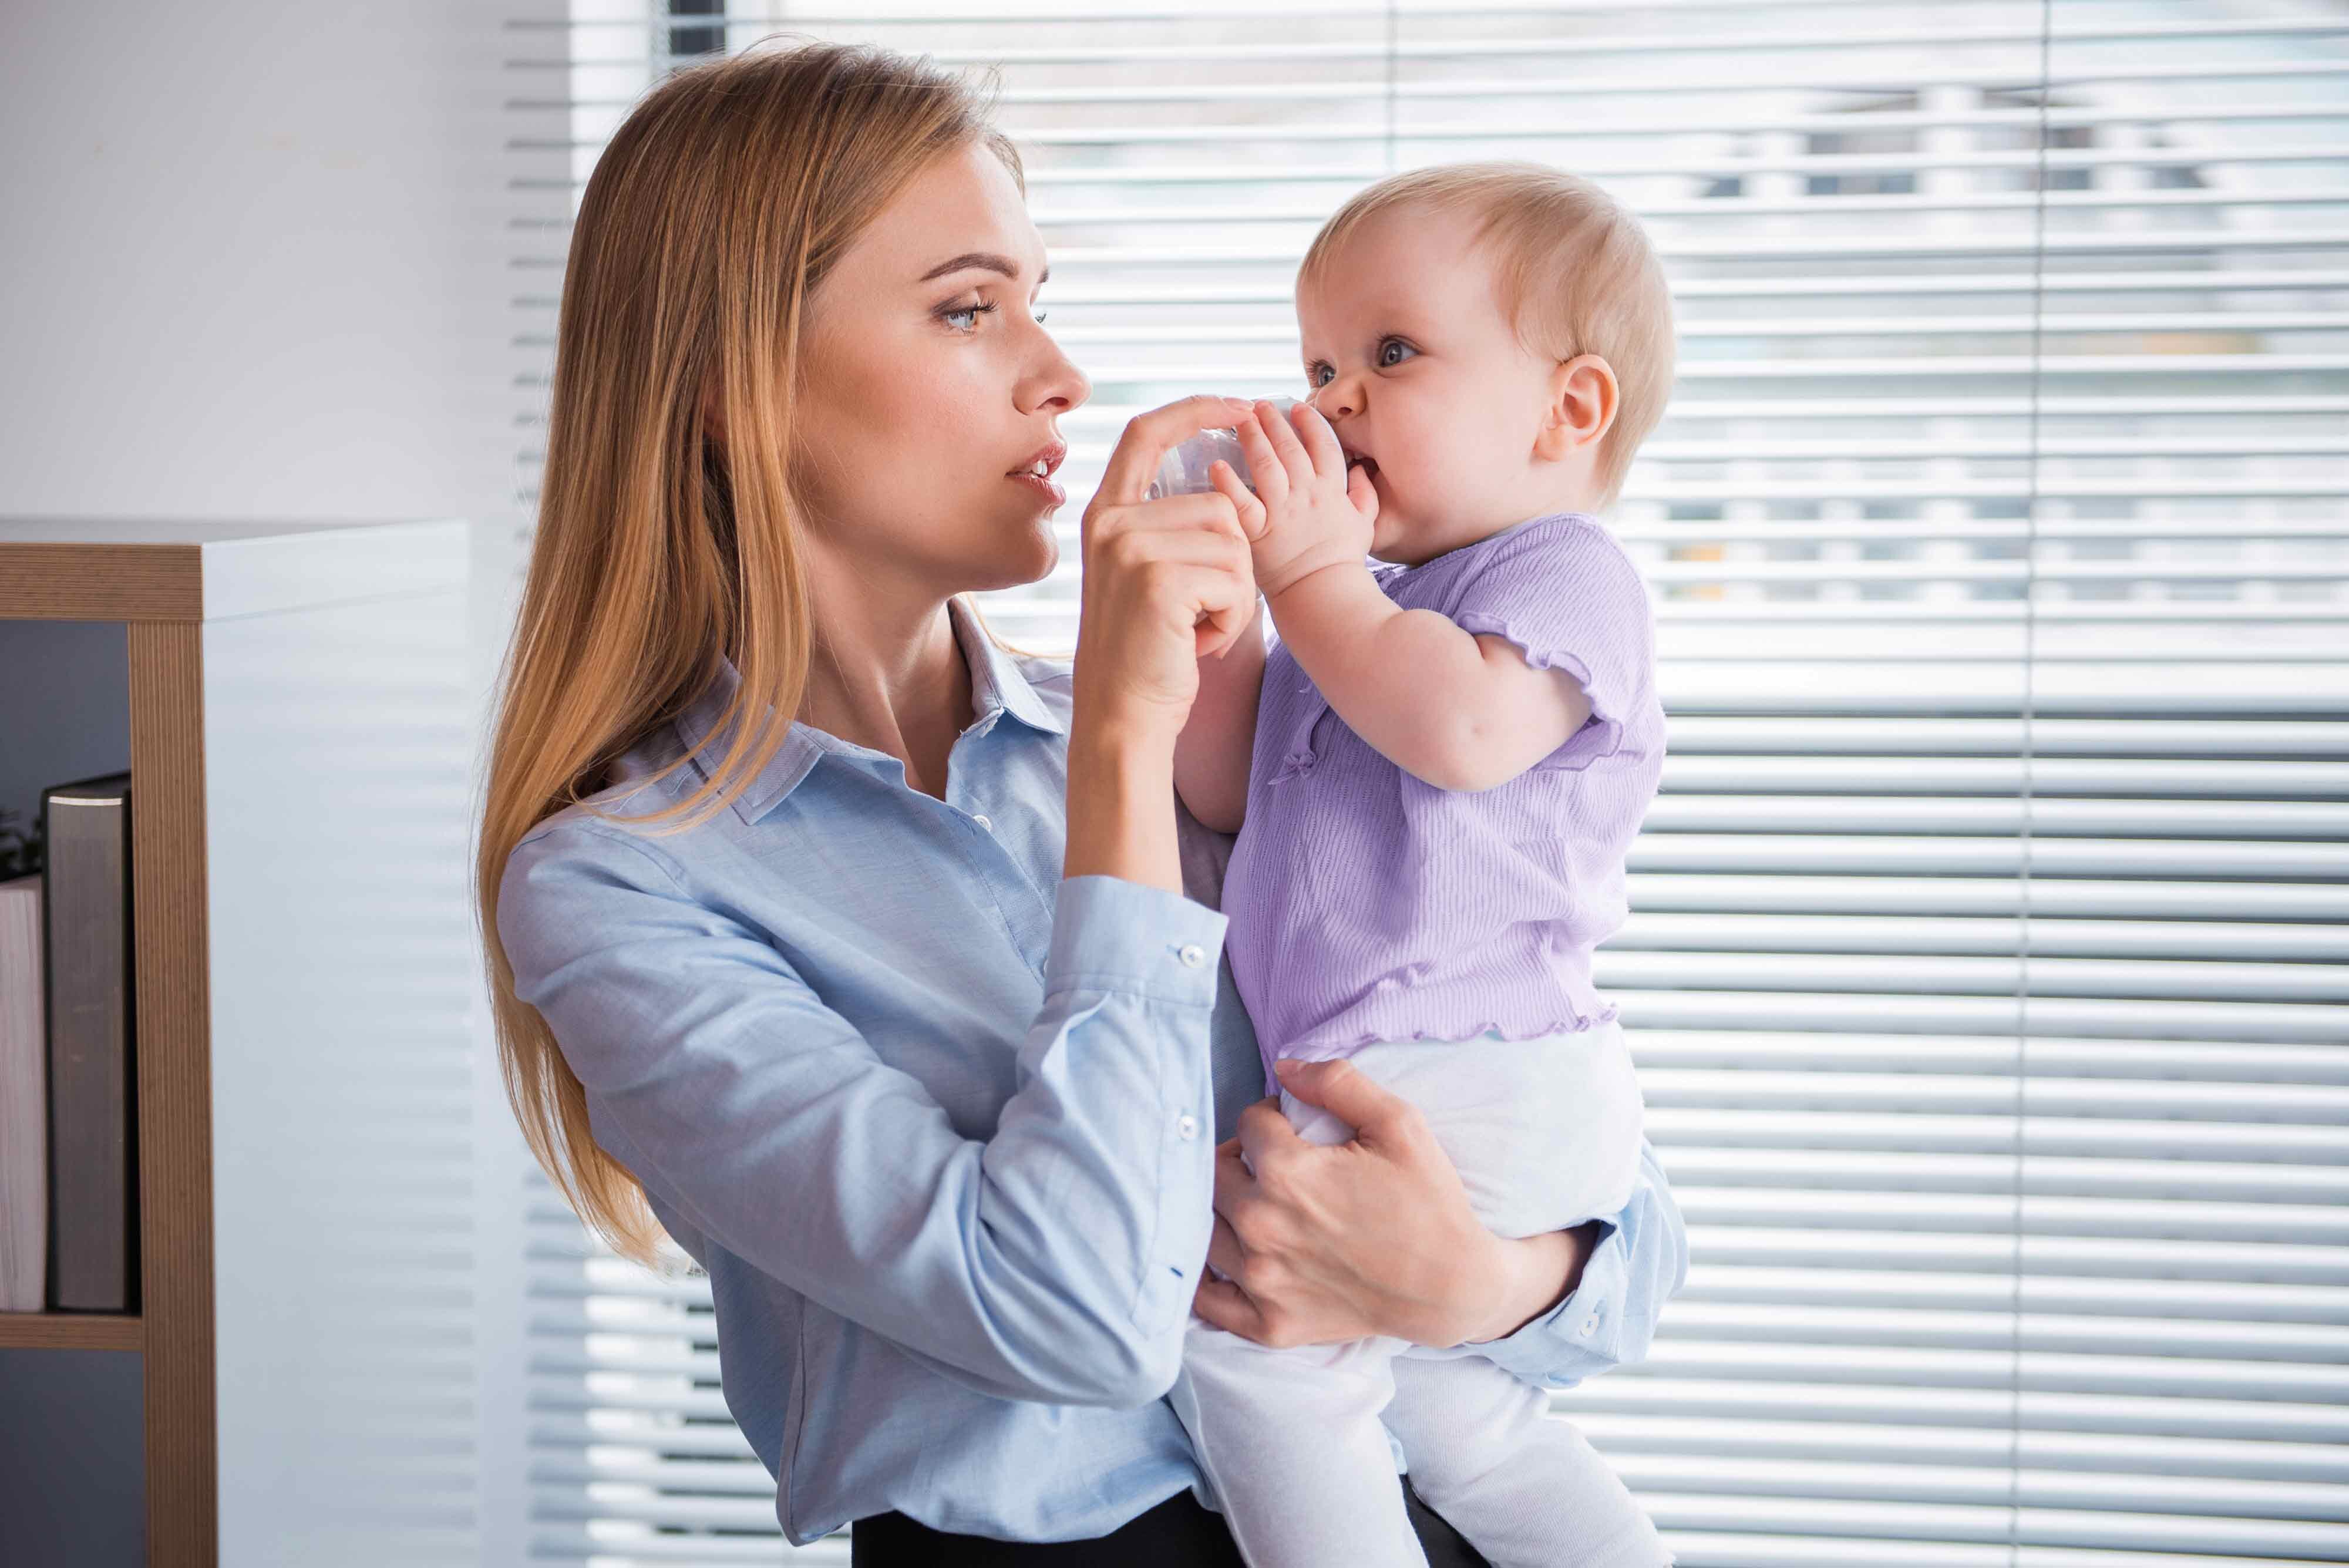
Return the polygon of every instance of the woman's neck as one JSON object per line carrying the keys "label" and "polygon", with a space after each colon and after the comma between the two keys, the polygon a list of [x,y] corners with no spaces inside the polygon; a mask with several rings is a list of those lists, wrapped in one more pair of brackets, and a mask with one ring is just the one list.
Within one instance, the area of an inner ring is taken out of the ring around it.
{"label": "woman's neck", "polygon": [[819,608],[808,678],[797,718],[838,738],[901,759],[910,786],[943,800],[947,786],[948,753],[973,716],[972,680],[944,601],[913,597],[894,600],[871,589],[854,593],[819,570],[812,597]]}

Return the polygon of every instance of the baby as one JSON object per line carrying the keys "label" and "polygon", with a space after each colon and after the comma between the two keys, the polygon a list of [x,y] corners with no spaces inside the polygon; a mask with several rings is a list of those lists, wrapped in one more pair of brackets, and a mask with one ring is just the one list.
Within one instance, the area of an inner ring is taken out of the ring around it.
{"label": "baby", "polygon": [[[1177,749],[1176,784],[1193,815],[1237,837],[1224,888],[1228,955],[1267,1061],[1343,1058],[1421,1109],[1489,1231],[1511,1238],[1569,1228],[1627,1203],[1638,1167],[1643,1106],[1622,1033],[1591,982],[1592,949],[1626,918],[1625,854],[1655,793],[1664,746],[1647,594],[1636,568],[1596,519],[1661,413],[1673,375],[1671,307],[1658,262],[1634,219],[1588,182],[1533,163],[1476,163],[1417,171],[1370,186],[1325,224],[1299,268],[1297,303],[1310,401],[1284,417],[1266,403],[1238,430],[1255,491],[1220,463],[1213,481],[1237,505],[1278,641],[1268,651],[1259,628],[1202,666],[1202,688]],[[1423,1566],[1402,1499],[1390,1431],[1419,1494],[1495,1564],[1651,1568],[1671,1558],[1619,1477],[1537,1389],[1484,1357],[1382,1339],[1275,1351],[1194,1319],[1174,1403],[1244,1556],[1258,1568]],[[1306,1140],[1337,1144],[1353,1129],[1282,1089],[1283,1112]]]}

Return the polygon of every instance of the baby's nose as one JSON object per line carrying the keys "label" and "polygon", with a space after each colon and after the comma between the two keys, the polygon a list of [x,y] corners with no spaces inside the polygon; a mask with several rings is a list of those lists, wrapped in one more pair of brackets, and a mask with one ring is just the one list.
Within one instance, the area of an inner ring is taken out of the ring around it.
{"label": "baby's nose", "polygon": [[1316,389],[1308,401],[1325,419],[1334,423],[1340,417],[1350,416],[1357,410],[1353,405],[1355,400],[1348,394],[1340,390],[1338,383],[1332,382]]}

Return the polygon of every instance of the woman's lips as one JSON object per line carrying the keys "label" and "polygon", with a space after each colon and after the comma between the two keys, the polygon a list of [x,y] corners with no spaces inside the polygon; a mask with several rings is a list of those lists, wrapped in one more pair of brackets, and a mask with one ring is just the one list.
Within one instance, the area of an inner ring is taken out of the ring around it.
{"label": "woman's lips", "polygon": [[1010,479],[1028,487],[1055,505],[1064,504],[1067,498],[1064,491],[1054,480],[1023,472],[1008,475]]}

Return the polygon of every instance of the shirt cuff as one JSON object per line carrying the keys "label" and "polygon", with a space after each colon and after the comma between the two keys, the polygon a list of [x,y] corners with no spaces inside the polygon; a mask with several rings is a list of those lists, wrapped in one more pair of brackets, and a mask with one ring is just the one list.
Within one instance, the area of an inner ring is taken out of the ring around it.
{"label": "shirt cuff", "polygon": [[1626,1292],[1628,1243],[1621,1226],[1607,1222],[1585,1263],[1577,1288],[1548,1312],[1539,1315],[1503,1339],[1459,1348],[1482,1355],[1529,1383],[1563,1388],[1620,1364],[1623,1352],[1621,1309]]}
{"label": "shirt cuff", "polygon": [[1070,989],[1107,990],[1211,1008],[1216,997],[1219,962],[1229,918],[1178,893],[1101,874],[1063,878],[1059,887],[1044,978],[1046,995]]}

